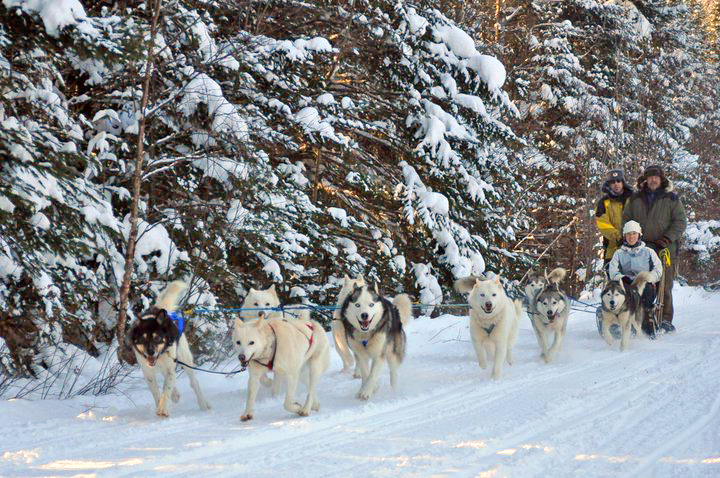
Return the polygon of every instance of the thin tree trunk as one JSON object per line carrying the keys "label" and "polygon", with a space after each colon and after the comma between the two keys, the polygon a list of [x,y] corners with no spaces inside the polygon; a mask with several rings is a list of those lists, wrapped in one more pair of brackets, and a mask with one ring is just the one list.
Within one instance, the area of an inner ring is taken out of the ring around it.
{"label": "thin tree trunk", "polygon": [[141,181],[143,173],[145,125],[145,114],[149,96],[150,82],[154,68],[154,43],[162,0],[155,0],[152,8],[154,9],[150,33],[151,38],[147,46],[148,54],[145,66],[145,75],[143,85],[143,93],[141,103],[137,148],[133,181],[133,190],[131,206],[130,233],[128,238],[125,259],[125,267],[123,279],[120,290],[120,300],[116,330],[116,335],[118,342],[118,357],[120,362],[124,361],[131,364],[135,364],[135,356],[127,346],[125,336],[128,300],[131,278],[134,268],[134,259],[138,230],[137,224],[138,220],[138,207],[141,190]]}

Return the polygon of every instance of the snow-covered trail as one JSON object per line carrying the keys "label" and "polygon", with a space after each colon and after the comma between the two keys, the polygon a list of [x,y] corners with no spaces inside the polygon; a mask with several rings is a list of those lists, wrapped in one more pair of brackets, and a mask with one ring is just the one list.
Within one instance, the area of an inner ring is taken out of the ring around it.
{"label": "snow-covered trail", "polygon": [[182,400],[171,409],[171,419],[155,418],[150,396],[138,371],[127,385],[127,396],[81,397],[72,400],[31,402],[20,400],[0,403],[2,418],[0,476],[338,476],[473,476],[490,477],[605,476],[701,477],[720,476],[720,388],[717,380],[720,357],[720,324],[717,313],[720,296],[689,287],[676,289],[677,334],[654,341],[634,339],[625,353],[607,346],[597,335],[593,314],[573,311],[565,345],[554,363],[543,364],[527,317],[523,318],[513,366],[506,366],[501,380],[489,381],[490,370],[479,370],[468,336],[467,318],[449,316],[414,321],[408,329],[409,350],[399,375],[399,390],[391,392],[385,372],[377,395],[367,403],[353,398],[360,382],[338,372],[340,361],[335,355],[332,370],[319,385],[322,410],[304,419],[283,411],[282,399],[261,391],[254,421],[243,423],[238,420],[245,403],[245,375],[231,378],[201,373],[201,384],[214,409],[206,413],[198,410],[185,376],[179,378]]}

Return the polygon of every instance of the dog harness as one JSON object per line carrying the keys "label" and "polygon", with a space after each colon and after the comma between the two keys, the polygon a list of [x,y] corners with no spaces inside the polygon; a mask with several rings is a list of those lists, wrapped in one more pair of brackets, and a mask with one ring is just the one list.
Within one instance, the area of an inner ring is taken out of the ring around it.
{"label": "dog harness", "polygon": [[185,323],[185,319],[182,313],[173,311],[168,311],[168,315],[170,319],[175,325],[179,332],[179,336],[183,334]]}
{"label": "dog harness", "polygon": [[273,351],[273,354],[271,358],[268,362],[267,364],[263,364],[263,363],[256,359],[253,359],[255,362],[271,370],[273,369],[274,358],[275,358],[277,350],[277,336],[272,326],[268,325],[272,331],[274,336],[275,347]]}
{"label": "dog harness", "polygon": [[[273,332],[275,345],[275,348],[273,352],[273,355],[266,365],[258,360],[252,359],[257,363],[265,367],[272,372],[273,368],[274,360],[277,350],[277,336],[273,328],[269,326]],[[309,329],[310,329],[311,333],[310,337],[308,339],[309,343],[308,352],[313,345],[314,337],[314,328],[312,324],[306,324]]]}

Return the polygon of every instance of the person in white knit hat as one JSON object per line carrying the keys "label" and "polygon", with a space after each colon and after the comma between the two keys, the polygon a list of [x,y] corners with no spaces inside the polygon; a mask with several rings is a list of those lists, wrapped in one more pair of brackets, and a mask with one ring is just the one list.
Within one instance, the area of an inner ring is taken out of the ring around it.
{"label": "person in white knit hat", "polygon": [[609,264],[608,275],[611,280],[622,280],[627,289],[640,272],[648,271],[651,277],[640,300],[645,310],[645,319],[642,326],[644,332],[651,338],[655,339],[655,331],[652,319],[655,313],[654,303],[656,294],[655,284],[661,280],[663,269],[662,264],[656,252],[647,246],[641,239],[642,229],[639,223],[631,220],[626,222],[623,228],[623,242],[621,246],[614,254]]}

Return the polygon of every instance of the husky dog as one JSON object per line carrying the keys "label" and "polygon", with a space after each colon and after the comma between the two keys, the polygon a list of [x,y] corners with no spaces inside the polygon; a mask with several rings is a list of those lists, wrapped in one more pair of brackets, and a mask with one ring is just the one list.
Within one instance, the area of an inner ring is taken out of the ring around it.
{"label": "husky dog", "polygon": [[397,370],[404,358],[406,347],[406,338],[404,327],[412,316],[412,302],[407,294],[399,294],[391,302],[379,293],[376,285],[373,289],[367,285],[355,286],[345,299],[340,310],[340,318],[345,329],[348,345],[355,355],[362,383],[356,397],[363,400],[369,399],[377,389],[377,382],[383,363],[387,361],[390,372],[391,387],[395,388],[397,381]]}
{"label": "husky dog", "polygon": [[346,331],[341,318],[341,309],[345,300],[355,287],[361,287],[365,285],[365,281],[362,276],[352,279],[345,274],[342,287],[337,297],[336,308],[333,313],[332,330],[335,347],[342,360],[343,364],[342,372],[347,372],[354,366],[353,378],[360,378],[360,372],[352,351],[349,348]]}
{"label": "husky dog", "polygon": [[274,284],[268,288],[263,290],[251,288],[242,303],[240,316],[243,320],[264,319],[274,318],[283,319],[300,318],[306,320],[310,320],[310,313],[308,309],[293,309],[286,311],[283,310]]}
{"label": "husky dog", "polygon": [[[329,344],[324,328],[317,322],[312,320],[258,319],[248,323],[236,318],[233,329],[233,338],[234,348],[242,365],[249,368],[249,375],[246,408],[240,420],[245,421],[253,418],[254,406],[261,378],[267,370],[275,373],[275,382],[285,381],[286,385],[284,409],[302,416],[308,416],[311,410],[319,410],[316,388],[318,378],[330,367]],[[309,373],[306,402],[302,406],[293,400],[304,367]]]}
{"label": "husky dog", "polygon": [[[613,339],[610,333],[610,326],[617,323],[621,329],[620,351],[626,350],[631,333],[631,327],[635,328],[636,332],[640,332],[643,319],[643,309],[639,299],[642,295],[646,285],[650,278],[650,272],[640,272],[630,286],[631,291],[626,289],[622,281],[607,281],[601,295],[601,322],[602,334],[609,346],[613,344]],[[637,291],[636,301],[628,301],[628,297],[633,293],[632,288]]]}
{"label": "husky dog", "polygon": [[[561,346],[566,332],[570,309],[570,300],[559,288],[559,282],[563,280],[566,275],[566,269],[559,267],[554,269],[542,279],[535,277],[526,287],[526,296],[528,300],[528,315],[539,345],[541,349],[541,358],[547,363],[551,363]],[[553,344],[548,348],[547,334],[554,332]],[[543,288],[533,293],[532,283],[537,288],[539,284],[544,284]]]}
{"label": "husky dog", "polygon": [[[266,289],[255,289],[251,287],[248,293],[245,297],[241,306],[240,318],[244,321],[248,321],[258,319],[292,319],[299,318],[303,320],[310,320],[310,313],[309,309],[295,309],[284,311],[282,307],[274,284]],[[261,380],[264,386],[270,386],[274,397],[280,393],[281,381],[274,381],[269,375],[269,373],[264,373]]]}
{"label": "husky dog", "polygon": [[[179,296],[188,286],[180,280],[170,283],[157,299],[155,305],[145,312],[130,328],[129,339],[136,358],[142,369],[143,374],[156,404],[156,415],[168,418],[168,403],[171,397],[176,403],[179,399],[179,393],[176,388],[176,361],[180,362],[188,377],[200,408],[207,411],[210,407],[205,399],[193,372],[193,358],[186,338],[173,323],[169,315],[176,307]],[[162,394],[157,390],[156,371],[165,376]]]}
{"label": "husky dog", "polygon": [[538,293],[546,287],[548,283],[548,279],[545,274],[542,274],[536,271],[533,271],[528,274],[527,282],[524,289],[528,307],[528,313],[530,313],[530,306],[533,302]]}
{"label": "husky dog", "polygon": [[517,337],[519,318],[521,313],[522,303],[518,300],[513,301],[507,295],[498,276],[494,279],[483,280],[477,277],[469,277],[458,279],[455,283],[455,289],[461,293],[470,293],[468,300],[470,307],[470,334],[479,365],[483,369],[487,368],[486,359],[486,345],[492,344],[494,348],[494,363],[491,378],[498,379],[501,374],[504,360],[511,365],[513,361],[512,351]]}

